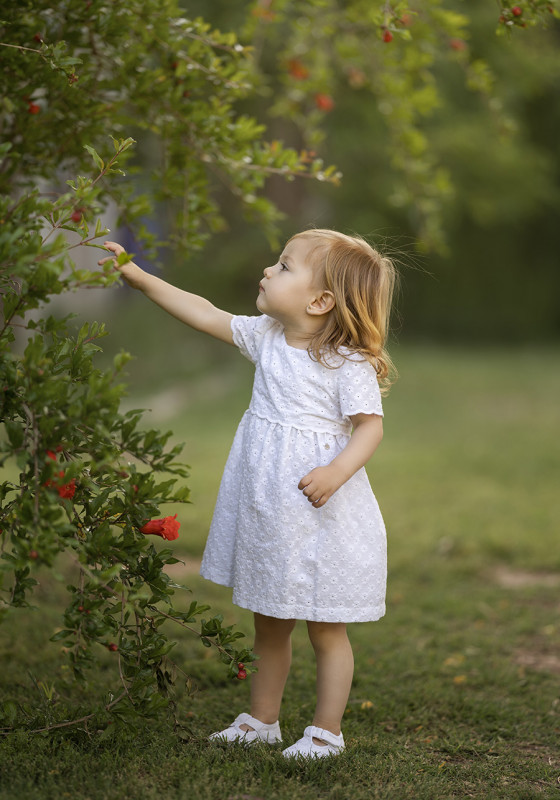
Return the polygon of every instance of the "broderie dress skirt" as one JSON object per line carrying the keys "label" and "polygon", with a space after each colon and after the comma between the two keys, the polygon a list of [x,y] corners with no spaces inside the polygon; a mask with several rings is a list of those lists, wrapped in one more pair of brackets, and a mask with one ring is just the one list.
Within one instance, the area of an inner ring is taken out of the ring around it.
{"label": "broderie dress skirt", "polygon": [[235,316],[232,321],[233,339],[243,354],[256,364],[252,400],[240,423],[225,467],[201,568],[201,575],[216,583],[232,587],[234,604],[271,617],[331,622],[356,622],[380,619],[385,612],[386,568],[386,539],[384,523],[364,467],[358,471],[319,509],[314,509],[298,487],[299,480],[316,466],[327,465],[347,444],[352,430],[349,415],[360,413],[383,415],[375,368],[357,356],[338,359],[336,368],[328,368],[313,360],[307,352],[287,345],[281,324],[266,315],[255,317]]}

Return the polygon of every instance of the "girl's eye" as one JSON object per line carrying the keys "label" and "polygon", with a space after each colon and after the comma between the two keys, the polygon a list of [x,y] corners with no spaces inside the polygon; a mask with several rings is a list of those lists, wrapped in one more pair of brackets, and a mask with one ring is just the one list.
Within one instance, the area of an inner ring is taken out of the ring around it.
{"label": "girl's eye", "polygon": [[281,262],[281,271],[286,270],[287,272],[288,268],[286,264]]}

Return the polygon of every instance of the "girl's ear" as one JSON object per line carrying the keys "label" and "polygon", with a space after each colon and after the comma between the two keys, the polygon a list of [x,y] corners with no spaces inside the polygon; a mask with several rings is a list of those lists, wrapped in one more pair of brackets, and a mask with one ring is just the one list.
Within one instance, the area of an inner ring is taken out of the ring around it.
{"label": "girl's ear", "polygon": [[324,290],[313,299],[308,305],[306,309],[307,313],[311,315],[321,315],[329,312],[335,307],[335,299],[333,293],[328,290]]}

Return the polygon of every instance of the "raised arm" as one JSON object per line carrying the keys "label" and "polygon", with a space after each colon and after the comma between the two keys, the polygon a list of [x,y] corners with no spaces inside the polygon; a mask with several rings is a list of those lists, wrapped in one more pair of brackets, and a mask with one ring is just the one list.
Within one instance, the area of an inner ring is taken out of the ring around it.
{"label": "raised arm", "polygon": [[111,260],[129,285],[141,291],[151,300],[180,321],[197,330],[201,331],[230,344],[233,344],[231,325],[232,314],[216,307],[204,298],[180,289],[151,274],[147,273],[132,261],[119,266],[116,259],[125,249],[117,243],[108,241],[103,244],[113,255],[98,261],[99,266]]}

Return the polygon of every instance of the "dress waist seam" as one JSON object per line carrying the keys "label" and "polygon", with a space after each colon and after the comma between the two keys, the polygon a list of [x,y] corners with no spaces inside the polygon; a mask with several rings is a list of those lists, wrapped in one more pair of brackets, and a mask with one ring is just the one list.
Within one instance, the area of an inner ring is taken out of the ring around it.
{"label": "dress waist seam", "polygon": [[310,425],[299,425],[295,423],[277,419],[272,419],[264,414],[257,412],[250,405],[245,414],[249,414],[273,424],[279,425],[286,428],[292,428],[306,432],[333,435],[342,435],[351,436],[351,427],[346,427],[342,425],[338,426],[332,423],[330,428],[324,428],[314,427]]}

